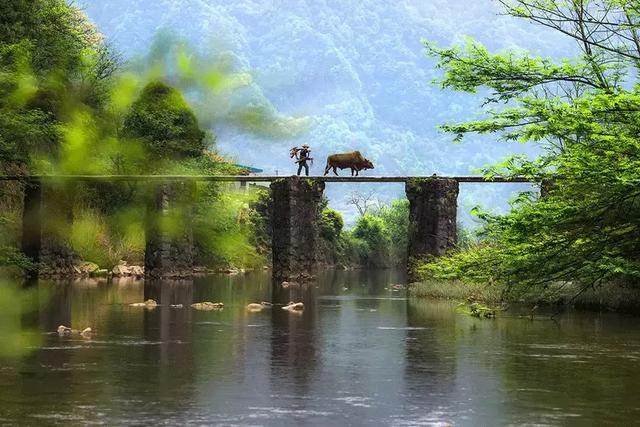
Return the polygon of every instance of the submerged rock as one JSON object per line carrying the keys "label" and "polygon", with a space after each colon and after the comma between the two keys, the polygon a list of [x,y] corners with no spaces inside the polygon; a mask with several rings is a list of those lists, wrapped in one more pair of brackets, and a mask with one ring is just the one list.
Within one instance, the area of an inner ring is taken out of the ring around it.
{"label": "submerged rock", "polygon": [[144,302],[140,303],[135,303],[129,304],[130,306],[135,307],[155,308],[158,305],[156,301],[152,299],[149,299]]}
{"label": "submerged rock", "polygon": [[72,328],[64,326],[65,325],[60,325],[57,329],[57,331],[58,335],[63,336],[70,336],[73,334],[78,334],[80,335],[84,338],[91,338],[93,334],[92,328],[88,327],[82,330],[83,331],[73,330]]}
{"label": "submerged rock", "polygon": [[61,336],[68,336],[72,334],[73,330],[69,327],[63,326],[65,325],[59,325],[57,329],[57,333]]}
{"label": "submerged rock", "polygon": [[206,311],[216,310],[220,310],[224,308],[224,304],[221,302],[214,303],[209,301],[204,301],[206,302],[201,302],[192,304],[191,307],[197,310]]}
{"label": "submerged rock", "polygon": [[301,302],[293,303],[295,302],[290,301],[286,306],[282,307],[282,309],[290,311],[302,311],[304,308],[304,304]]}
{"label": "submerged rock", "polygon": [[256,303],[251,303],[246,306],[246,307],[248,311],[255,312],[262,311],[264,308],[265,307],[260,304]]}
{"label": "submerged rock", "polygon": [[247,310],[253,312],[258,312],[264,310],[262,309],[267,309],[272,307],[272,303],[263,301],[260,303],[251,303],[246,306]]}

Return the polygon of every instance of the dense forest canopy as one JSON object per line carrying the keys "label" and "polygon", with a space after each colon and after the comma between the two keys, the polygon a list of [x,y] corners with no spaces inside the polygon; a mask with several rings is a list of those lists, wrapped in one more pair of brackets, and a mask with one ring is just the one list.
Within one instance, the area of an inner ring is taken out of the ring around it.
{"label": "dense forest canopy", "polygon": [[436,277],[461,278],[471,281],[498,282],[518,291],[577,281],[583,289],[613,281],[636,282],[640,275],[638,240],[640,236],[639,196],[640,170],[640,87],[636,83],[640,62],[640,3],[636,1],[602,0],[502,0],[501,4],[506,13],[557,31],[576,43],[581,52],[579,56],[561,61],[514,51],[493,53],[471,38],[465,44],[444,48],[425,41],[426,53],[438,59],[438,66],[444,73],[440,80],[441,87],[473,93],[486,88],[484,117],[479,120],[444,125],[443,129],[461,138],[471,133],[500,135],[503,139],[536,143],[545,151],[535,160],[514,156],[486,170],[486,175],[527,176],[546,182],[542,199],[533,193],[522,193],[509,214],[498,216],[479,213],[486,222],[480,243],[435,264],[425,266],[425,270]]}

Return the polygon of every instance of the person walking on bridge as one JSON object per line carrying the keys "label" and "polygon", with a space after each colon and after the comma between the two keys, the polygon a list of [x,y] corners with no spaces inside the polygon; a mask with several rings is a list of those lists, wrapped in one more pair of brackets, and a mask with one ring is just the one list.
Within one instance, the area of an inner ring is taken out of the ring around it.
{"label": "person walking on bridge", "polygon": [[298,165],[297,175],[300,176],[303,168],[305,169],[305,175],[309,177],[309,165],[307,164],[308,160],[313,166],[313,159],[310,155],[311,151],[309,146],[305,144],[301,148],[293,147],[291,151],[291,158],[295,157]]}

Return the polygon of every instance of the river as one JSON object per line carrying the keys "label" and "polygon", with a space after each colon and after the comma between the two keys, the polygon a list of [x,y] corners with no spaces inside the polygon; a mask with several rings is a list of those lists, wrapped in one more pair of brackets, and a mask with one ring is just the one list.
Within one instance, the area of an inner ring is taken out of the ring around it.
{"label": "river", "polygon": [[[402,273],[391,271],[325,272],[315,288],[291,291],[306,304],[301,315],[275,307],[253,314],[244,309],[247,303],[272,300],[269,273],[199,278],[193,283],[161,283],[145,290],[142,282],[112,282],[37,283],[38,311],[21,316],[22,328],[36,330],[38,338],[19,358],[0,360],[0,424],[126,424],[321,425],[496,425],[519,424],[542,425],[637,424],[640,414],[637,394],[640,389],[640,323],[636,317],[571,311],[553,321],[543,317],[533,320],[511,316],[484,321],[455,312],[455,303],[407,299],[405,291],[392,289],[391,284],[403,283]],[[60,323],[79,329],[89,326],[97,333],[90,339],[58,336],[54,331]],[[224,310],[207,312],[190,309],[192,301],[223,301]],[[162,305],[152,310],[128,305],[153,295]]]}

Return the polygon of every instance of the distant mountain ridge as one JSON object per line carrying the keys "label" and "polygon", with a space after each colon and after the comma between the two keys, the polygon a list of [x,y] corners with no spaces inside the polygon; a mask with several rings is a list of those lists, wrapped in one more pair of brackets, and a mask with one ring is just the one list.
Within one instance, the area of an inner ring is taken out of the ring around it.
{"label": "distant mountain ridge", "polygon": [[[243,134],[222,124],[216,127],[219,149],[234,156],[243,163],[257,166],[268,172],[291,173],[293,167],[287,155],[289,146],[306,142],[312,146],[316,160],[315,172],[320,173],[323,160],[329,153],[358,149],[374,161],[377,174],[429,175],[434,174],[468,174],[473,169],[495,161],[514,150],[536,152],[533,148],[515,144],[475,142],[452,144],[450,136],[439,133],[435,127],[443,122],[474,117],[478,106],[478,98],[443,91],[429,83],[437,74],[432,62],[425,57],[420,40],[424,37],[444,45],[459,42],[468,34],[486,43],[491,49],[510,48],[528,48],[558,57],[570,51],[555,36],[507,17],[499,17],[495,5],[489,0],[472,2],[461,0],[410,1],[364,0],[158,0],[84,0],[81,4],[98,27],[126,57],[144,53],[158,30],[168,28],[200,47],[211,46],[212,41],[232,52],[238,64],[255,76],[255,100],[266,99],[284,114],[310,117],[312,123],[307,133],[296,140],[275,141]],[[517,45],[525,39],[527,46]]]}

